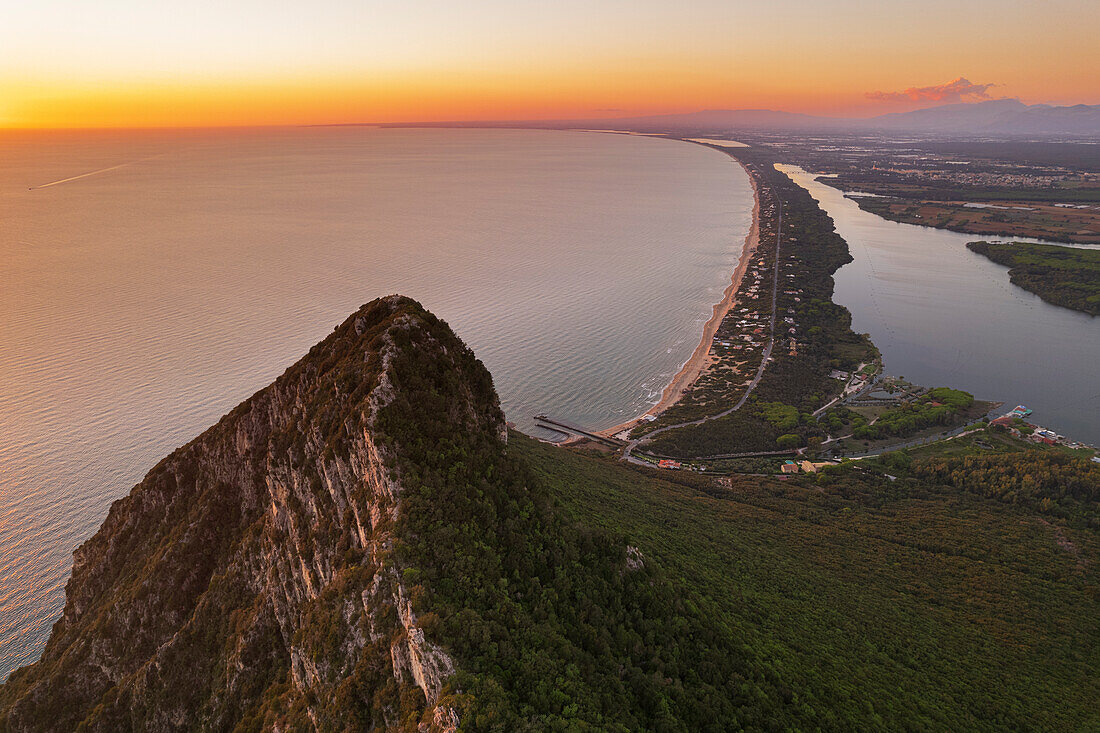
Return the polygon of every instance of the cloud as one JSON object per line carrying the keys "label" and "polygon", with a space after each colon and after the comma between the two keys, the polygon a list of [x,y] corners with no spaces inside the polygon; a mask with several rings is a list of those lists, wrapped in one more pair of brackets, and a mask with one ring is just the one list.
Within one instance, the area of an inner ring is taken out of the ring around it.
{"label": "cloud", "polygon": [[987,100],[991,98],[988,92],[996,84],[974,84],[962,76],[955,80],[944,84],[924,87],[912,87],[900,92],[886,92],[878,91],[865,93],[868,99],[893,102],[902,101],[962,102]]}

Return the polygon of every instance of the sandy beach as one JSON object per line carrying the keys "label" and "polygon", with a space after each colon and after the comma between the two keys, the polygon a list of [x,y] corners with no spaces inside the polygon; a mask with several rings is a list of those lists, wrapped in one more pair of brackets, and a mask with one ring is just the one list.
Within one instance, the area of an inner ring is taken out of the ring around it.
{"label": "sandy beach", "polygon": [[664,390],[659,401],[645,412],[623,423],[598,432],[598,434],[611,437],[634,426],[646,416],[658,414],[677,402],[686,390],[691,387],[711,362],[711,353],[713,338],[723,319],[736,304],[736,294],[757,246],[759,237],[759,212],[760,200],[757,181],[745,168],[753,187],[754,205],[751,228],[746,237],[738,264],[720,302],[714,305],[712,316],[704,326],[700,342],[692,354]]}

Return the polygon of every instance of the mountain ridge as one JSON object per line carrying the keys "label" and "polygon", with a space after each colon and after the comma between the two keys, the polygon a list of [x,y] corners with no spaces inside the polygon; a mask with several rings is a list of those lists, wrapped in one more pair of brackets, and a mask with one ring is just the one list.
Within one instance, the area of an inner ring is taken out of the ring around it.
{"label": "mountain ridge", "polygon": [[1006,98],[979,102],[939,105],[905,112],[889,113],[866,118],[831,117],[766,109],[710,109],[693,112],[638,116],[546,120],[452,121],[425,123],[385,123],[381,127],[487,127],[621,129],[643,132],[693,131],[698,132],[735,132],[739,130],[838,133],[917,133],[971,136],[1060,136],[1100,138],[1100,105],[1077,104],[1073,105],[1025,104],[1019,100]]}
{"label": "mountain ridge", "polygon": [[[202,434],[161,461],[128,496],[115,502],[98,533],[76,550],[65,608],[38,664],[15,671],[0,693],[0,728],[15,730],[130,729],[173,730],[185,728],[229,729],[242,720],[270,718],[262,696],[280,690],[287,718],[322,724],[337,688],[361,676],[355,664],[374,647],[388,644],[390,695],[407,695],[418,689],[426,708],[420,730],[447,731],[458,725],[453,708],[437,704],[444,678],[454,671],[450,657],[422,634],[399,570],[390,558],[400,498],[387,445],[376,445],[373,427],[381,409],[396,397],[390,365],[399,341],[409,337],[430,345],[474,386],[488,382],[487,372],[452,334],[409,299],[391,296],[363,307],[271,385],[252,396]],[[338,603],[359,622],[344,629],[342,646],[335,651],[299,629],[323,595],[364,575],[370,573],[359,597],[343,593]],[[483,404],[454,400],[450,413],[457,427],[503,435],[503,417],[494,396]],[[381,702],[374,723],[396,724]]]}
{"label": "mountain ridge", "polygon": [[631,125],[713,126],[813,130],[843,130],[962,133],[1072,135],[1100,135],[1100,105],[1086,105],[1058,106],[1042,104],[1028,105],[1019,100],[1006,98],[973,103],[960,103],[934,106],[906,112],[889,113],[868,118],[836,118],[768,110],[712,110],[676,115],[664,115],[618,119],[613,122]]}
{"label": "mountain ridge", "polygon": [[[100,530],[76,551],[64,609],[38,662],[15,671],[0,689],[0,731],[385,730],[446,733],[457,730],[540,730],[548,728],[694,729],[789,718],[778,681],[754,666],[729,628],[708,628],[706,609],[686,601],[654,563],[622,537],[569,522],[523,464],[509,455],[509,438],[490,374],[447,325],[407,298],[392,296],[368,303],[272,383],[155,466],[128,496],[114,503]],[[759,710],[742,710],[742,679],[757,679]]]}

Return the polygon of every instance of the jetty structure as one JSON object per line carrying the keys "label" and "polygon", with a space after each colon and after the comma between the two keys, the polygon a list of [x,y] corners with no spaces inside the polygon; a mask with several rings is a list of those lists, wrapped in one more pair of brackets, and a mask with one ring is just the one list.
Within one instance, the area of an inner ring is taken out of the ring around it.
{"label": "jetty structure", "polygon": [[542,423],[541,427],[546,427],[557,432],[562,432],[586,438],[617,448],[625,446],[626,442],[617,438],[602,435],[596,432],[559,420],[551,418],[543,413],[534,416],[535,421]]}

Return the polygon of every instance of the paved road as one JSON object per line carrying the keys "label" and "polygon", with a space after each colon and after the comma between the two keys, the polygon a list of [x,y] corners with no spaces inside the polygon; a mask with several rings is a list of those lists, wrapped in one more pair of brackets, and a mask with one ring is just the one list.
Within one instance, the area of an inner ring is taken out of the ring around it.
{"label": "paved road", "polygon": [[855,390],[850,393],[847,391],[856,383],[858,373],[867,365],[862,362],[842,388],[841,394],[829,402],[813,412],[812,416],[816,418],[838,403],[847,403],[849,400],[858,398],[858,396],[871,388],[876,382],[877,378],[871,378],[857,390]]}
{"label": "paved road", "polygon": [[777,201],[778,208],[775,243],[775,262],[774,267],[769,340],[762,354],[762,359],[756,374],[744,393],[734,406],[721,412],[695,420],[661,427],[637,439],[628,440],[623,453],[623,459],[636,464],[650,465],[649,463],[636,458],[631,453],[641,443],[649,441],[654,437],[667,431],[700,424],[726,416],[740,409],[761,380],[771,355],[776,338],[777,306],[777,298],[779,282],[780,245],[782,224],[783,204],[769,188],[766,195]]}

